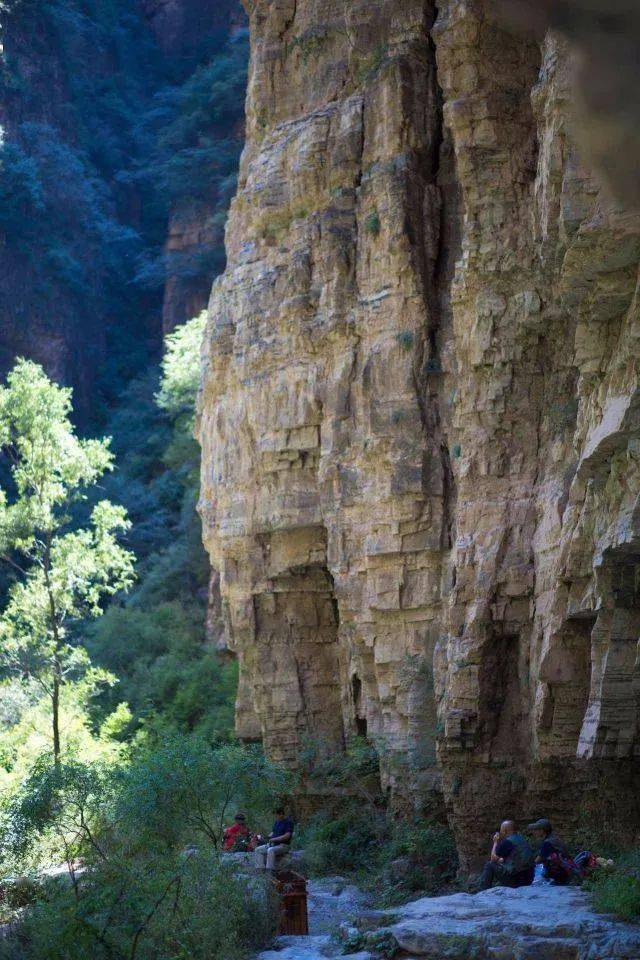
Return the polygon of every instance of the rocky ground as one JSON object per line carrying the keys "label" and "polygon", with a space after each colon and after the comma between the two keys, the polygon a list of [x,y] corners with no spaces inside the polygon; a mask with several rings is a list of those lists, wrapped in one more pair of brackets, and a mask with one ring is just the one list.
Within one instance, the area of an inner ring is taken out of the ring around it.
{"label": "rocky ground", "polygon": [[499,888],[472,896],[464,893],[434,898],[424,898],[388,912],[378,912],[368,909],[366,898],[358,891],[338,880],[310,882],[310,938],[285,937],[278,940],[272,949],[261,954],[257,960],[321,960],[347,954],[354,960],[395,957],[410,960],[424,957],[430,960],[640,960],[640,926],[625,924],[595,913],[591,908],[588,894],[577,889],[543,885],[515,890]]}

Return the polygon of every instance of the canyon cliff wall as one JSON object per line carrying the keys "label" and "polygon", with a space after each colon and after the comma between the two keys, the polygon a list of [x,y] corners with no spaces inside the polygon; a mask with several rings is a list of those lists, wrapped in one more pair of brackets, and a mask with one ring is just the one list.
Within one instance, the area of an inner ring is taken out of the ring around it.
{"label": "canyon cliff wall", "polygon": [[620,816],[628,833],[638,829],[640,566],[640,397],[638,381],[640,218],[611,197],[581,158],[571,132],[570,55],[564,40],[550,32],[541,41],[506,32],[480,0],[375,0],[251,0],[249,6],[252,43],[246,146],[227,233],[228,268],[214,287],[204,348],[199,430],[203,453],[201,510],[206,543],[221,584],[229,643],[239,656],[238,732],[248,738],[262,736],[270,756],[294,765],[308,740],[339,750],[353,732],[372,737],[381,750],[383,782],[397,803],[432,809],[442,794],[466,865],[486,847],[487,836],[502,817],[555,816],[564,830],[586,820],[605,828]]}

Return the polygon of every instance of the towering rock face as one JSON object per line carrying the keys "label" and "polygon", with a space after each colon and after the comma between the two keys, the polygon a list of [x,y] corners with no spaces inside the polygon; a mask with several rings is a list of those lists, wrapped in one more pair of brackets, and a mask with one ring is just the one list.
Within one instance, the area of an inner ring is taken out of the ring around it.
{"label": "towering rock face", "polygon": [[503,816],[556,815],[566,829],[582,819],[605,825],[622,812],[627,829],[637,829],[640,596],[640,400],[638,376],[640,220],[612,201],[579,157],[570,129],[569,54],[561,38],[549,33],[541,43],[506,33],[479,0],[428,2],[413,0],[342,3],[315,0],[254,0],[250,5],[252,48],[247,144],[227,235],[228,269],[214,288],[205,347],[199,430],[203,451],[202,500],[205,540],[220,579],[229,637],[242,665],[237,724],[241,736],[263,736],[270,755],[294,765],[307,739],[338,750],[352,732],[366,733],[380,745],[384,781],[399,801],[431,807],[441,787],[465,863],[486,847],[486,835]]}

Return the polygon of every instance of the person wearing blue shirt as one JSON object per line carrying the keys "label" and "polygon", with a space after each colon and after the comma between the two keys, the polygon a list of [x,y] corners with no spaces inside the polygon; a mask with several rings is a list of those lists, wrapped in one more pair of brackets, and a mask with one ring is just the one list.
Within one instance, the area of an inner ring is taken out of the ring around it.
{"label": "person wearing blue shirt", "polygon": [[289,852],[294,829],[294,824],[292,819],[286,815],[284,808],[280,807],[275,810],[276,819],[267,843],[257,847],[255,851],[257,869],[275,872],[277,861]]}
{"label": "person wearing blue shirt", "polygon": [[535,866],[535,856],[527,840],[518,832],[514,821],[509,820],[502,823],[500,829],[493,837],[493,843],[490,859],[485,865],[480,880],[480,890],[487,890],[495,884],[508,887],[517,887],[529,885],[533,882]]}

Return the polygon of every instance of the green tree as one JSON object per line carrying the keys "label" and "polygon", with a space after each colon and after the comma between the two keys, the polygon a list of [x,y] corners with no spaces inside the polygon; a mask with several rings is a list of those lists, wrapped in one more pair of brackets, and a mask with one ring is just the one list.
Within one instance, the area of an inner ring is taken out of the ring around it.
{"label": "green tree", "polygon": [[52,383],[38,364],[20,359],[0,389],[0,448],[10,467],[10,480],[0,492],[0,558],[11,567],[15,575],[0,622],[0,663],[8,671],[36,681],[51,700],[53,754],[57,763],[61,755],[60,696],[62,684],[89,671],[89,656],[74,635],[74,629],[82,620],[101,616],[103,599],[129,587],[133,579],[134,555],[119,544],[117,536],[130,527],[124,509],[103,499],[94,506],[87,526],[71,529],[71,509],[114,463],[107,439],[78,439],[71,422],[71,391]]}
{"label": "green tree", "polygon": [[200,381],[201,366],[200,361],[201,348],[207,319],[207,312],[203,311],[200,315],[178,327],[165,338],[165,352],[162,362],[162,371],[161,386],[156,398],[159,407],[167,412],[174,420],[186,416],[192,424],[195,414],[195,404]]}

